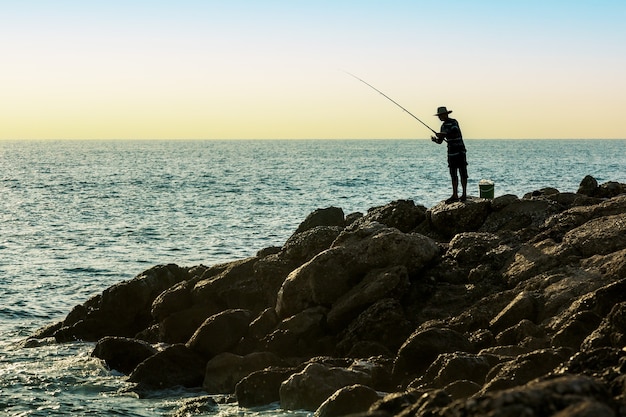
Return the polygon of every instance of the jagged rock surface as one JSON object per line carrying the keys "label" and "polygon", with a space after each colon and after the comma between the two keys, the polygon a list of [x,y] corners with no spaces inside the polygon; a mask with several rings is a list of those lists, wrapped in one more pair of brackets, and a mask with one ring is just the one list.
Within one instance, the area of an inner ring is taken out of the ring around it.
{"label": "jagged rock surface", "polygon": [[[39,329],[32,338],[54,337],[59,343],[75,340],[99,341],[93,353],[111,367],[127,373],[140,391],[174,386],[203,387],[209,393],[236,393],[241,406],[257,406],[279,401],[284,409],[307,409],[325,417],[354,411],[369,416],[505,416],[626,415],[626,185],[612,182],[599,185],[593,177],[584,178],[577,193],[562,193],[552,187],[534,191],[521,198],[511,195],[439,205],[427,209],[406,199],[345,216],[340,208],[332,207],[313,211],[282,247],[264,248],[251,258],[210,266],[159,265],[113,287],[72,309],[64,321]],[[357,393],[362,397],[358,405],[351,400]]]}

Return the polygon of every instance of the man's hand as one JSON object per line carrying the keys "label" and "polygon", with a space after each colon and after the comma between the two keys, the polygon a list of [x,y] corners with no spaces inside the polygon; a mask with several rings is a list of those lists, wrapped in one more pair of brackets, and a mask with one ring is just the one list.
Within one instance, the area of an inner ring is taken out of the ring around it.
{"label": "man's hand", "polygon": [[439,144],[441,144],[443,141],[443,135],[440,133],[438,133],[437,136],[431,136],[431,140],[436,143]]}

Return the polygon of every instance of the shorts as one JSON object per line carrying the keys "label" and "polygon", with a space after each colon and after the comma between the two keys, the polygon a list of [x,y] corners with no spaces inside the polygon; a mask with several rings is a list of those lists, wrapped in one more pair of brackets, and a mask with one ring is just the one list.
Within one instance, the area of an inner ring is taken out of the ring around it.
{"label": "shorts", "polygon": [[461,178],[468,179],[467,168],[467,162],[465,153],[459,153],[459,154],[448,156],[448,165],[451,174],[453,178],[456,178],[457,170],[459,171]]}

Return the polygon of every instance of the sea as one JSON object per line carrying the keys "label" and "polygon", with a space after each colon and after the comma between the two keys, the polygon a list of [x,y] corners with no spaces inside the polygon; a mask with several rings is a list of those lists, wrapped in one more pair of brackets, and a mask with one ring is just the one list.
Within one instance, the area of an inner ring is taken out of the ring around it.
{"label": "sea", "polygon": [[[126,377],[105,367],[101,361],[91,356],[94,343],[45,343],[37,347],[25,347],[23,341],[37,329],[63,319],[72,308],[117,282],[130,279],[154,265],[173,263],[183,266],[208,265],[246,258],[269,246],[281,246],[313,210],[333,206],[342,208],[346,215],[402,199],[430,208],[451,195],[445,145],[439,146],[428,140],[380,140],[138,140],[58,140],[0,141],[0,415],[15,416],[271,416],[311,416],[306,412],[280,410],[278,404],[245,410],[226,398],[217,398],[218,407],[187,409],[185,404],[206,394],[198,390],[168,390],[141,398],[129,392]],[[585,175],[592,175],[600,183],[611,181],[626,183],[626,140],[492,140],[466,139],[469,167],[469,195],[479,196],[479,180],[493,180],[496,196],[507,194],[522,195],[546,187],[574,193]]]}

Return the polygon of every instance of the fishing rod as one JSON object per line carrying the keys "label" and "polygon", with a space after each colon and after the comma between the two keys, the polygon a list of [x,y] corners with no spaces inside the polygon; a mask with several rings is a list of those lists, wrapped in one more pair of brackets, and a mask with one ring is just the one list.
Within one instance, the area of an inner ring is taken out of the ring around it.
{"label": "fishing rod", "polygon": [[384,93],[365,81],[357,76],[346,71],[343,71],[347,74],[355,78],[368,86],[376,91],[406,112],[407,113],[423,125],[436,135],[438,134],[438,133],[409,111]]}

